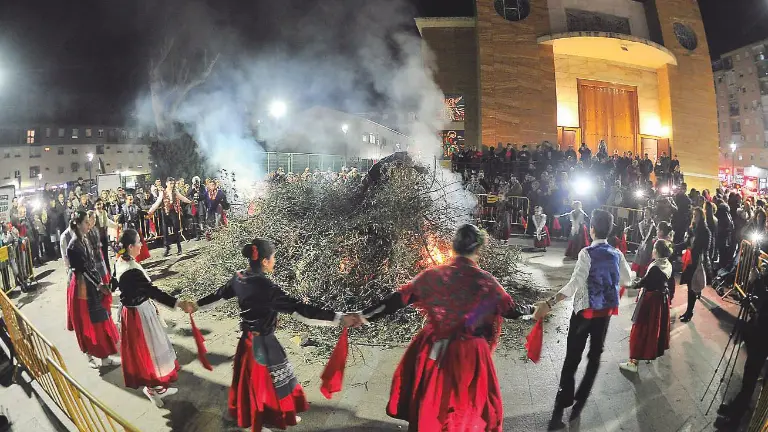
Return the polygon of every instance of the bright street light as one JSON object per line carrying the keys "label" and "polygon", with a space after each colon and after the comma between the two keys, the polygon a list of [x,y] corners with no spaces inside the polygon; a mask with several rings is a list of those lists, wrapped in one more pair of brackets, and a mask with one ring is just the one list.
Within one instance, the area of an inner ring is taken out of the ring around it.
{"label": "bright street light", "polygon": [[42,178],[42,173],[38,173],[38,174],[37,176],[40,181]]}
{"label": "bright street light", "polygon": [[276,119],[280,119],[286,114],[287,110],[287,106],[285,102],[279,100],[275,100],[270,104],[269,109],[270,116]]}
{"label": "bright street light", "polygon": [[343,124],[341,127],[342,132],[346,135],[349,129],[349,126],[347,124]]}
{"label": "bright street light", "polygon": [[88,153],[87,156],[88,161],[91,162],[92,162],[92,161],[94,157],[93,153]]}
{"label": "bright street light", "polygon": [[734,152],[735,152],[736,148],[737,148],[737,144],[735,143],[731,143],[730,146],[731,151]]}

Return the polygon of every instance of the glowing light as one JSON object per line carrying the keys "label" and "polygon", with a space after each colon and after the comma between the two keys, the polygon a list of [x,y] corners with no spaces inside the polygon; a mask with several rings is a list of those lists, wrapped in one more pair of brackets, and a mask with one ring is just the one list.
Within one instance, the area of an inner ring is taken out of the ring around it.
{"label": "glowing light", "polygon": [[761,233],[757,232],[755,232],[750,235],[750,240],[754,242],[758,242],[762,241],[763,237]]}
{"label": "glowing light", "polygon": [[92,162],[93,158],[94,158],[94,154],[92,153],[88,153],[87,156],[88,161],[91,162]]}
{"label": "glowing light", "polygon": [[755,187],[755,183],[754,180],[748,180],[746,183],[746,187],[753,189]]}
{"label": "glowing light", "polygon": [[663,194],[669,194],[671,190],[668,186],[665,186],[661,188],[662,195]]}
{"label": "glowing light", "polygon": [[426,251],[424,262],[427,266],[438,265],[443,264],[451,257],[452,253],[447,245],[443,244],[435,237],[430,235],[427,239],[425,247]]}
{"label": "glowing light", "polygon": [[38,173],[38,174],[37,176],[40,181],[42,178],[42,173]]}
{"label": "glowing light", "polygon": [[41,207],[41,202],[38,200],[36,200],[32,202],[32,206],[35,211],[39,210]]}
{"label": "glowing light", "polygon": [[557,118],[558,126],[567,127],[579,127],[578,107],[572,104],[568,104],[563,102],[557,104]]}
{"label": "glowing light", "polygon": [[593,188],[593,182],[586,178],[578,178],[574,180],[572,185],[574,190],[577,194],[585,195],[591,192]]}
{"label": "glowing light", "polygon": [[346,135],[349,129],[349,126],[347,124],[343,124],[341,127],[342,132]]}
{"label": "glowing light", "polygon": [[730,146],[731,151],[734,152],[737,148],[738,147],[736,143],[731,143]]}
{"label": "glowing light", "polygon": [[645,196],[645,192],[642,190],[637,190],[635,191],[635,195],[637,198],[641,198]]}
{"label": "glowing light", "polygon": [[287,106],[285,102],[279,100],[275,100],[270,104],[269,109],[270,116],[276,119],[282,118],[287,112]]}

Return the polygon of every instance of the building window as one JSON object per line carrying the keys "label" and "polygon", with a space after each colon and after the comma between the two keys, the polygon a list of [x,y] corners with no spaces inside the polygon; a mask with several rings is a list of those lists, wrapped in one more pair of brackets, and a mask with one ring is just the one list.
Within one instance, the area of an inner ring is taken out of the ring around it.
{"label": "building window", "polygon": [[15,170],[14,173],[14,178],[19,178],[21,177],[20,170]]}
{"label": "building window", "polygon": [[45,147],[44,150],[45,152],[49,152],[50,151],[50,147]]}
{"label": "building window", "polygon": [[58,174],[63,174],[65,170],[63,166],[59,166],[58,169]]}
{"label": "building window", "polygon": [[122,130],[121,131],[121,138],[123,139],[127,139],[128,135],[127,131],[124,129]]}
{"label": "building window", "polygon": [[96,148],[96,154],[102,155],[105,154],[104,151],[104,145],[97,145]]}
{"label": "building window", "polygon": [[[630,23],[628,18],[602,13],[583,10],[566,8],[566,24],[569,32],[602,32],[615,33],[631,35]],[[506,8],[523,9],[523,7],[515,7],[521,1],[515,0],[506,0]],[[496,5],[500,2],[497,0]]]}
{"label": "building window", "polygon": [[92,136],[92,129],[88,128],[86,128],[85,131],[85,135],[87,138],[91,138]]}
{"label": "building window", "polygon": [[134,152],[134,150],[133,149],[129,149],[128,153],[131,154],[135,153]]}
{"label": "building window", "polygon": [[118,163],[117,165],[117,169],[120,170],[122,170],[123,166],[123,164],[122,163]]}
{"label": "building window", "polygon": [[30,166],[29,170],[29,175],[30,179],[37,178],[40,173],[41,173],[40,168],[39,166]]}
{"label": "building window", "polygon": [[79,153],[77,148],[72,148],[71,151],[71,155],[78,155]]}
{"label": "building window", "polygon": [[19,153],[15,153],[14,156],[14,158],[21,158],[21,154]]}
{"label": "building window", "polygon": [[374,134],[370,134],[369,139],[369,143],[372,144],[376,144],[376,138]]}
{"label": "building window", "polygon": [[63,128],[59,128],[58,132],[58,136],[61,138],[63,138],[65,135],[65,129]]}
{"label": "building window", "polygon": [[46,128],[45,130],[45,134],[46,138],[50,138],[51,136],[51,128]]}
{"label": "building window", "polygon": [[58,155],[64,155],[64,147],[58,147],[57,152]]}
{"label": "building window", "polygon": [[144,152],[143,148],[138,148],[140,149],[136,152],[140,153],[144,153]]}
{"label": "building window", "polygon": [[29,157],[32,158],[37,158],[41,157],[41,151],[40,147],[30,147],[30,152]]}
{"label": "building window", "polygon": [[741,133],[741,125],[740,121],[736,120],[732,120],[731,123],[731,129],[732,133]]}
{"label": "building window", "polygon": [[77,128],[73,128],[71,138],[73,139],[77,139],[79,135],[79,129]]}
{"label": "building window", "polygon": [[35,142],[35,130],[33,129],[29,129],[31,130],[27,130],[27,144],[34,144]]}
{"label": "building window", "polygon": [[79,171],[80,165],[78,162],[72,162],[71,165],[71,171],[72,173],[76,173]]}
{"label": "building window", "polygon": [[135,139],[135,131],[133,130],[129,130],[129,138],[133,139],[134,137]]}
{"label": "building window", "polygon": [[98,129],[98,137],[100,137],[100,138],[104,136],[104,130],[102,129]]}
{"label": "building window", "polygon": [[123,153],[123,151],[119,149],[115,152],[119,154]]}
{"label": "building window", "polygon": [[363,142],[366,143],[368,142],[368,134],[366,133],[367,134],[363,134],[362,139]]}
{"label": "building window", "polygon": [[529,0],[495,0],[494,5],[495,11],[503,18],[510,21],[520,21],[529,16],[531,7]]}

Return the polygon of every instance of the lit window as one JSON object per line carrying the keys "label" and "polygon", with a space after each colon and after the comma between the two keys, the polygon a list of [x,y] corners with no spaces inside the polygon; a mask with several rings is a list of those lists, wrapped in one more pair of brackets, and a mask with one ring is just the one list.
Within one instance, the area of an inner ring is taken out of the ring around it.
{"label": "lit window", "polygon": [[104,130],[102,129],[98,129],[98,137],[103,137],[104,133]]}
{"label": "lit window", "polygon": [[27,144],[34,144],[35,142],[35,130],[31,129],[29,130],[27,130]]}
{"label": "lit window", "polygon": [[49,152],[50,151],[50,147],[45,147],[44,150],[45,152]]}
{"label": "lit window", "polygon": [[92,130],[90,128],[86,128],[85,131],[85,136],[88,138],[92,137]]}
{"label": "lit window", "polygon": [[368,134],[363,134],[362,140],[367,143],[368,141]]}
{"label": "lit window", "polygon": [[127,131],[123,129],[122,131],[121,129],[121,136],[124,140],[125,139],[129,136],[128,135]]}
{"label": "lit window", "polygon": [[73,139],[77,139],[79,135],[79,129],[77,128],[73,128],[72,130],[72,134],[71,138]]}

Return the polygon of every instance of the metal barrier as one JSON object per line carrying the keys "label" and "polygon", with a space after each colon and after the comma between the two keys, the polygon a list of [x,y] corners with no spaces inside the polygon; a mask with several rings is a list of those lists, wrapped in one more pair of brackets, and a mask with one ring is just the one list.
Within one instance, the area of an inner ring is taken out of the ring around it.
{"label": "metal barrier", "polygon": [[513,196],[507,196],[502,201],[500,196],[491,194],[477,194],[478,204],[474,216],[475,220],[478,225],[488,226],[496,223],[501,215],[500,212],[504,210],[508,211],[511,219],[511,225],[516,226],[526,226],[523,222],[523,218],[527,218],[529,213],[530,202],[527,197]]}
{"label": "metal barrier", "polygon": [[[0,307],[17,357],[27,370],[33,379],[37,380],[40,385],[55,403],[63,410],[64,408],[61,396],[57,392],[53,380],[47,371],[46,358],[51,357],[61,365],[65,364],[57,348],[34,327],[21,313],[5,293],[0,293]],[[19,371],[15,370],[14,376]]]}
{"label": "metal barrier", "polygon": [[733,288],[722,296],[726,297],[729,293],[735,289],[744,298],[748,289],[748,284],[750,280],[751,273],[757,264],[757,260],[760,255],[760,250],[756,248],[754,242],[743,240],[740,246],[738,258],[738,262],[736,272]]}
{"label": "metal barrier", "polygon": [[116,431],[139,432],[139,430],[106,406],[84,388],[68,374],[64,367],[55,360],[47,357],[47,368],[59,394],[63,400],[64,408],[61,408],[73,422],[80,432],[99,432]]}
{"label": "metal barrier", "polygon": [[9,258],[9,246],[0,247],[0,284],[4,293],[10,293],[16,286],[15,274],[13,272]]}
{"label": "metal barrier", "polygon": [[[614,219],[614,224],[619,225],[623,222],[625,227],[635,227],[643,218],[643,210],[621,207],[604,205],[600,207],[603,210],[607,211],[613,215]],[[642,234],[637,230],[631,230],[627,232],[627,243],[638,245],[642,242]]]}

